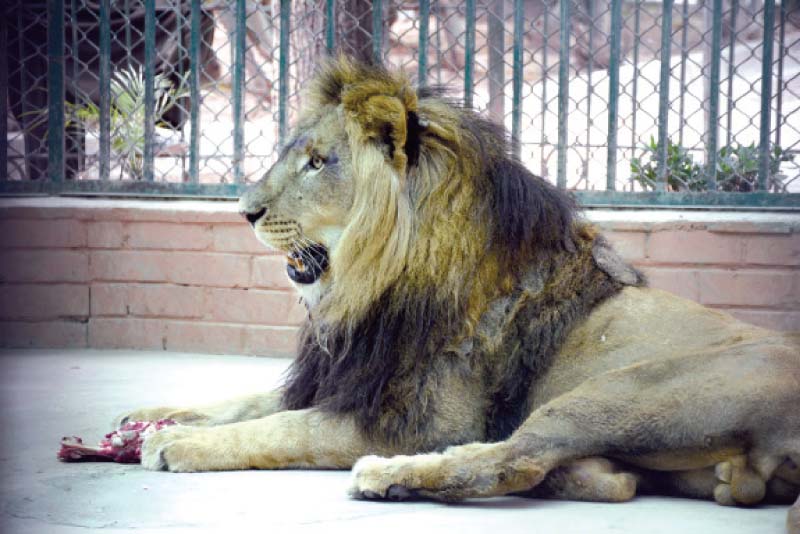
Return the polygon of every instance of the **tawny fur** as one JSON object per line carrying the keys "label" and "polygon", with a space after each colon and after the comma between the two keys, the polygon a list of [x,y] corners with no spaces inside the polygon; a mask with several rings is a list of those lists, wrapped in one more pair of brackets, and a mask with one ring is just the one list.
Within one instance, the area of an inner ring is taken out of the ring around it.
{"label": "tawny fur", "polygon": [[[796,501],[800,486],[800,336],[768,331],[644,285],[643,278],[620,259],[591,226],[577,218],[568,196],[532,175],[509,155],[501,129],[427,90],[414,91],[404,77],[342,58],[325,64],[309,92],[296,131],[269,172],[240,201],[241,210],[253,215],[256,236],[268,246],[288,252],[322,245],[330,254],[330,267],[315,284],[297,286],[310,311],[298,354],[285,386],[277,391],[199,408],[152,408],[127,414],[134,419],[175,418],[193,426],[163,430],[143,445],[143,463],[147,468],[180,471],[291,467],[346,468],[354,466],[352,494],[357,497],[403,499],[414,495],[449,500],[514,492],[544,497],[625,501],[640,491],[714,499],[725,505]],[[795,503],[787,520],[792,534],[800,532],[800,503]]]}

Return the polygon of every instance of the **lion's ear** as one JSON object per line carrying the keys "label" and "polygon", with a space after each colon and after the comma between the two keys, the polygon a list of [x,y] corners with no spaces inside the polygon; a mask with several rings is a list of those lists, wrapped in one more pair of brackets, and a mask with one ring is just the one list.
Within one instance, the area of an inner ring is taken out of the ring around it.
{"label": "lion's ear", "polygon": [[401,176],[405,174],[408,163],[407,144],[409,133],[409,115],[415,117],[416,98],[405,95],[397,96],[389,94],[373,94],[364,98],[359,96],[357,91],[345,93],[342,103],[350,116],[359,126],[364,141],[370,141],[379,144],[388,161]]}

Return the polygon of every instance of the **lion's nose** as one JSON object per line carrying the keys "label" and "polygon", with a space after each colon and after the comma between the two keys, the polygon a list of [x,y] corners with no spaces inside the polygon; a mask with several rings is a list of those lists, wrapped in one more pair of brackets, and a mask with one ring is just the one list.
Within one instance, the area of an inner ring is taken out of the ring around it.
{"label": "lion's nose", "polygon": [[266,212],[266,208],[262,208],[255,212],[242,211],[240,212],[253,227],[255,224]]}

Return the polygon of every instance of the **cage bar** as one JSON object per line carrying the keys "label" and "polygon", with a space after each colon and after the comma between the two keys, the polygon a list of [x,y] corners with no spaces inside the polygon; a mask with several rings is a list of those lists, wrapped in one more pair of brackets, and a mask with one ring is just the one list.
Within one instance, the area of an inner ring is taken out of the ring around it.
{"label": "cage bar", "polygon": [[246,21],[247,14],[246,9],[246,0],[236,0],[235,9],[235,26],[233,56],[233,73],[232,84],[233,93],[232,97],[234,129],[233,134],[234,151],[233,164],[233,176],[236,183],[242,182],[244,178],[243,164],[244,160],[244,87],[245,65]]}
{"label": "cage bar", "polygon": [[383,64],[383,4],[382,0],[372,0],[372,33],[373,55],[374,58],[378,64]]}
{"label": "cage bar", "polygon": [[731,15],[730,24],[731,29],[728,46],[729,47],[727,81],[727,99],[726,122],[726,145],[730,146],[733,138],[732,125],[732,114],[734,106],[733,89],[734,64],[735,58],[736,33],[735,31],[737,20],[739,0],[731,0],[730,11]]}
{"label": "cage bar", "polygon": [[522,0],[514,0],[513,50],[513,68],[512,91],[512,150],[513,154],[516,158],[520,158],[521,146],[522,91],[523,65],[523,41],[524,19],[524,8]]}
{"label": "cage bar", "polygon": [[616,188],[617,129],[619,96],[619,78],[621,43],[621,23],[622,15],[621,10],[622,0],[611,0],[610,54],[608,71],[609,77],[609,93],[607,151],[607,170],[606,189],[610,191]]}
{"label": "cage bar", "polygon": [[145,46],[144,69],[145,91],[144,130],[145,137],[144,142],[143,167],[144,181],[154,182],[154,154],[155,112],[154,92],[155,32],[156,19],[155,14],[155,0],[144,0],[145,12],[145,25],[144,36]]}
{"label": "cage bar", "polygon": [[[110,105],[110,75],[111,46],[110,41],[110,0],[100,0],[100,11],[99,74],[99,175],[101,180],[108,180],[110,172],[110,128],[111,124]],[[77,49],[74,53],[77,60]]]}
{"label": "cage bar", "polygon": [[758,180],[758,188],[763,191],[768,191],[768,180],[770,168],[770,135],[772,83],[772,63],[773,53],[775,0],[764,0],[764,33],[762,55],[761,98],[760,125],[759,163]]}
{"label": "cage bar", "polygon": [[189,151],[189,178],[191,182],[199,183],[199,152],[200,130],[200,108],[201,104],[200,91],[200,74],[201,67],[200,63],[201,29],[201,8],[200,3],[195,1],[191,3],[190,23],[191,27],[189,56],[190,62],[189,84],[190,88],[190,125],[191,129]]}
{"label": "cage bar", "polygon": [[660,66],[659,93],[658,140],[657,178],[658,180],[657,189],[667,191],[667,152],[669,139],[668,134],[669,90],[670,65],[671,57],[671,36],[673,0],[664,0],[662,14],[661,37]]}
{"label": "cage bar", "polygon": [[[62,0],[48,0],[47,9],[48,24],[47,29],[47,43],[48,65],[47,72],[48,94],[48,177],[51,182],[60,182],[64,180],[65,126],[64,103],[65,99],[64,72],[64,4]],[[1,142],[6,143],[6,139]]]}
{"label": "cage bar", "polygon": [[326,0],[326,9],[325,13],[326,27],[325,41],[326,43],[326,50],[329,55],[333,54],[335,47],[335,4],[335,0]]}
{"label": "cage bar", "polygon": [[279,47],[279,142],[281,143],[285,141],[287,133],[287,109],[289,89],[288,85],[289,67],[289,42],[290,20],[291,0],[280,0],[280,24]]}
{"label": "cage bar", "polygon": [[465,44],[464,90],[464,103],[467,108],[473,108],[474,80],[475,50],[476,46],[475,39],[476,8],[474,0],[466,0],[466,21]]}
{"label": "cage bar", "polygon": [[[429,29],[430,7],[429,0],[420,0],[419,5],[419,10],[420,14],[419,23],[418,54],[418,85],[425,86],[427,82],[428,66],[428,51]],[[437,29],[437,35],[440,30]]]}
{"label": "cage bar", "polygon": [[558,110],[558,150],[557,183],[558,188],[566,188],[567,156],[568,115],[569,81],[568,77],[570,41],[570,1],[561,1],[560,6],[560,36],[559,69]]}
{"label": "cage bar", "polygon": [[710,51],[711,57],[709,88],[709,102],[707,126],[707,136],[706,151],[707,155],[706,176],[706,183],[709,191],[716,190],[716,173],[718,156],[719,102],[720,69],[721,55],[721,33],[722,11],[722,0],[713,0],[712,25],[712,38]]}

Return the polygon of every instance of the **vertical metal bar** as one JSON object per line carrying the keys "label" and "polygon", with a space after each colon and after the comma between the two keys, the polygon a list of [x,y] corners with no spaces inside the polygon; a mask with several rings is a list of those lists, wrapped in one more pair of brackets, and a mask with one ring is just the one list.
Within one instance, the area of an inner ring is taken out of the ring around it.
{"label": "vertical metal bar", "polygon": [[144,69],[145,91],[144,128],[145,137],[144,141],[143,168],[144,181],[154,181],[154,157],[155,107],[154,81],[155,73],[155,27],[156,23],[155,10],[155,0],[144,0],[145,12],[145,19],[144,40],[145,48]]}
{"label": "vertical metal bar", "polygon": [[667,170],[668,128],[669,96],[669,87],[671,52],[671,37],[673,0],[664,0],[663,5],[661,33],[660,75],[659,88],[658,146],[657,165],[658,190],[664,191],[668,189]]}
{"label": "vertical metal bar", "polygon": [[[131,24],[127,23],[125,25],[125,43],[126,47],[125,49],[129,58],[131,51],[131,45],[132,41],[131,30]],[[124,0],[124,12],[126,20],[130,20],[130,15],[131,11],[130,6],[130,0]]]}
{"label": "vertical metal bar", "polygon": [[616,172],[617,132],[619,94],[619,78],[621,43],[621,25],[622,15],[621,10],[622,0],[611,0],[611,12],[609,78],[608,136],[607,143],[608,148],[607,159],[607,174],[606,189],[612,192],[615,188]]}
{"label": "vertical metal bar", "polygon": [[[100,116],[99,121],[100,134],[99,143],[99,164],[100,180],[109,180],[111,154],[110,149],[110,125],[111,121],[110,110],[110,59],[111,55],[110,42],[110,0],[100,0],[100,20],[99,55],[99,90],[100,94],[99,109]],[[77,53],[74,61],[77,63]]]}
{"label": "vertical metal bar", "polygon": [[464,103],[467,108],[472,108],[473,104],[474,85],[475,41],[476,7],[475,0],[466,0],[466,11],[465,15],[466,19],[465,50],[464,91]]}
{"label": "vertical metal bar", "polygon": [[335,21],[336,23],[335,15],[335,0],[326,0],[326,49],[329,55],[333,54],[335,47]]}
{"label": "vertical metal bar", "polygon": [[549,25],[550,7],[548,3],[544,1],[543,22],[542,28],[543,36],[542,63],[541,74],[542,72],[542,96],[540,114],[541,116],[540,143],[540,174],[545,177],[549,174],[547,168],[547,158],[545,158],[545,147],[550,141],[547,135],[546,124],[547,126],[548,91],[549,72],[548,55],[550,34],[549,33]]}
{"label": "vertical metal bar", "polygon": [[279,144],[285,141],[287,133],[287,108],[289,89],[288,85],[289,67],[289,40],[290,20],[291,0],[280,0],[280,25],[279,48]]}
{"label": "vertical metal bar", "polygon": [[584,159],[582,163],[582,178],[588,184],[589,161],[591,156],[591,129],[593,125],[591,110],[592,98],[594,94],[594,86],[592,82],[592,78],[594,54],[593,46],[594,42],[595,14],[594,9],[595,5],[595,1],[590,1],[585,4],[589,26],[588,32],[589,36],[587,71],[586,77],[587,83],[587,96],[586,100],[587,104],[586,113],[586,141],[584,155]]}
{"label": "vertical metal bar", "polygon": [[505,117],[505,10],[505,0],[493,0],[489,5],[487,16],[488,35],[487,39],[488,51],[488,70],[487,74],[489,89],[488,111],[490,118],[499,123],[504,125]]}
{"label": "vertical metal bar", "polygon": [[236,0],[235,7],[235,19],[234,48],[233,52],[234,56],[232,79],[233,87],[232,103],[233,109],[233,141],[234,145],[233,172],[235,183],[242,183],[244,178],[243,166],[244,152],[244,93],[246,18],[246,0]]}
{"label": "vertical metal bar", "polygon": [[689,22],[688,7],[688,0],[683,0],[682,7],[681,42],[681,56],[679,80],[679,85],[681,89],[678,97],[679,101],[679,116],[681,119],[678,126],[678,144],[682,146],[684,130],[685,92],[683,89],[685,87],[688,52],[688,30],[690,26]]}
{"label": "vertical metal bar", "polygon": [[[429,0],[420,0],[419,5],[419,12],[420,20],[419,25],[418,56],[418,82],[420,86],[425,86],[427,81],[428,65],[427,59],[428,50],[429,28],[430,6]],[[437,28],[441,27],[437,24]]]}
{"label": "vertical metal bar", "polygon": [[758,186],[760,190],[766,191],[769,185],[768,181],[770,169],[770,131],[772,84],[772,65],[773,53],[775,0],[764,0],[764,33],[762,55],[761,109],[759,158]]}
{"label": "vertical metal bar", "polygon": [[631,141],[632,157],[636,156],[636,147],[638,143],[636,130],[637,124],[638,98],[639,57],[640,32],[641,6],[642,0],[636,0],[635,7],[633,45],[633,70],[631,95],[632,101],[631,134]]}
{"label": "vertical metal bar", "polygon": [[200,71],[201,23],[201,6],[199,1],[191,1],[190,26],[190,73],[189,77],[190,93],[190,125],[191,129],[190,144],[189,178],[191,182],[199,183],[199,151],[200,129],[200,119],[199,115],[201,102],[200,97]]}
{"label": "vertical metal bar", "polygon": [[54,182],[61,182],[64,178],[65,126],[64,103],[65,94],[64,81],[64,0],[48,0],[47,7],[48,20],[47,29],[47,42],[48,64],[47,74],[48,86],[48,178]]}
{"label": "vertical metal bar", "polygon": [[[8,26],[9,25],[7,17],[3,16],[0,20],[0,117],[8,117]],[[0,120],[0,181],[8,180],[8,119]]]}
{"label": "vertical metal bar", "polygon": [[523,0],[514,0],[513,53],[512,110],[512,150],[513,154],[516,158],[520,158],[521,148],[521,134],[522,100],[523,58],[523,43],[524,21]]}
{"label": "vertical metal bar", "polygon": [[739,4],[738,0],[731,0],[731,27],[728,46],[729,46],[727,82],[727,102],[726,125],[726,145],[730,147],[732,140],[732,113],[734,105],[733,84],[735,53],[737,20],[738,8]]}
{"label": "vertical metal bar", "polygon": [[375,59],[378,64],[382,64],[383,60],[383,4],[382,0],[373,0],[372,5],[372,22],[373,54]]}
{"label": "vertical metal bar", "polygon": [[781,130],[783,118],[782,113],[784,82],[784,57],[786,56],[785,39],[785,29],[787,14],[786,1],[782,1],[780,10],[779,37],[778,64],[776,98],[777,96],[776,108],[775,144],[778,148],[781,143]]}
{"label": "vertical metal bar", "polygon": [[568,72],[569,67],[570,23],[570,0],[560,1],[560,35],[559,58],[559,79],[558,102],[558,153],[557,186],[562,189],[566,187],[567,158],[568,112],[569,85]]}
{"label": "vertical metal bar", "polygon": [[712,39],[709,51],[711,55],[709,86],[709,105],[708,112],[706,153],[707,151],[706,182],[709,191],[716,191],[716,171],[718,155],[719,107],[719,94],[721,47],[722,0],[713,0],[712,25]]}

